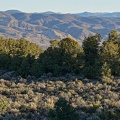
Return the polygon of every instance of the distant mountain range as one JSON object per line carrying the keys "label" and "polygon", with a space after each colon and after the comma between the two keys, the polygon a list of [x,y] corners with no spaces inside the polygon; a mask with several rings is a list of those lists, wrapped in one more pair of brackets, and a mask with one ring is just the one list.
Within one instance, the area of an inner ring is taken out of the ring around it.
{"label": "distant mountain range", "polygon": [[114,17],[120,17],[120,12],[106,13],[108,12],[98,13],[100,12],[94,13],[88,12],[85,12],[81,13],[77,13],[77,15],[84,17],[92,17],[90,16],[99,17],[111,17],[109,18]]}
{"label": "distant mountain range", "polygon": [[21,11],[17,10],[8,10],[4,12],[11,13],[11,14],[14,13],[23,13]]}
{"label": "distant mountain range", "polygon": [[9,10],[7,11],[1,11],[0,14],[0,36],[10,37],[15,38],[19,38],[23,37],[27,39],[32,42],[36,43],[43,47],[45,47],[49,46],[49,41],[53,39],[62,39],[66,37],[70,37],[79,41],[80,42],[86,37],[87,37],[96,33],[100,33],[102,37],[103,40],[106,40],[109,32],[114,29],[120,31],[120,14],[119,12],[111,13],[92,13],[88,12],[73,14],[66,14],[56,13],[49,11],[42,13],[26,13],[16,10]]}
{"label": "distant mountain range", "polygon": [[[94,12],[96,13],[88,12],[84,12],[80,13],[73,13],[82,17],[120,17],[120,12],[114,12],[110,13],[106,12]],[[8,10],[4,12],[13,13],[26,13],[18,10]],[[40,12],[43,14],[61,14],[63,13],[58,13],[50,11],[45,11],[47,12]],[[67,13],[70,14],[72,13]]]}

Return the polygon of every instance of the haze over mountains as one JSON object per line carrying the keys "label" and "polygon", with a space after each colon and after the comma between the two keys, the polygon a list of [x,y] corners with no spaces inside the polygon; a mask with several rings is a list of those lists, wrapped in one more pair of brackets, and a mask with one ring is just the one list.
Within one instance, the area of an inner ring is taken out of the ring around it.
{"label": "haze over mountains", "polygon": [[7,11],[1,11],[0,14],[0,36],[10,37],[15,38],[20,38],[22,37],[27,39],[44,47],[49,46],[49,41],[53,39],[62,39],[66,37],[70,37],[79,41],[80,42],[86,37],[87,37],[96,33],[100,33],[102,37],[103,40],[106,40],[107,38],[108,33],[113,29],[120,31],[120,14],[119,12],[111,13],[91,13],[87,12],[74,14],[66,14],[56,13],[49,11],[42,13],[26,13],[16,10],[9,10]]}

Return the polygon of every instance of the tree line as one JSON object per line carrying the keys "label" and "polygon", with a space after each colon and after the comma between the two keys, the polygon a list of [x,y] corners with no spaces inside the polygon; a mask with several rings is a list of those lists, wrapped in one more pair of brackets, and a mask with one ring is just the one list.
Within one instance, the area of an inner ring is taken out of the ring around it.
{"label": "tree line", "polygon": [[120,37],[117,31],[113,30],[108,34],[108,40],[107,40],[102,43],[100,34],[96,34],[88,37],[83,40],[82,46],[81,47],[77,41],[70,38],[66,38],[61,40],[51,40],[50,43],[51,45],[44,51],[37,45],[33,43],[31,43],[22,38],[17,40],[9,38],[5,38],[1,37],[0,40],[0,69],[6,69],[14,71],[17,71],[21,76],[26,77],[29,75],[39,77],[44,74],[48,74],[50,76],[60,76],[68,74],[68,73],[78,75],[78,74],[83,76],[87,78],[98,78],[104,76],[111,77],[111,75],[115,76],[119,76],[120,74]]}

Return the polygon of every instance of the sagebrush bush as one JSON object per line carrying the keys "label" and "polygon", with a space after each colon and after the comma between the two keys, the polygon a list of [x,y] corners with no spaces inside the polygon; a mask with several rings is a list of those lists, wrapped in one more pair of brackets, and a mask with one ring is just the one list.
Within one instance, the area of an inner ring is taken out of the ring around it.
{"label": "sagebrush bush", "polygon": [[6,97],[2,97],[4,98],[0,98],[0,114],[4,114],[6,112],[9,105],[8,101]]}

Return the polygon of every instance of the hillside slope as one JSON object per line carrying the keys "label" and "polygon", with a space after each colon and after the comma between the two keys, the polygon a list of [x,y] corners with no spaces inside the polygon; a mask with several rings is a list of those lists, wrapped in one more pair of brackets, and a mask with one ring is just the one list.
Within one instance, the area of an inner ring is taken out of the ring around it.
{"label": "hillside slope", "polygon": [[120,31],[120,19],[118,18],[114,18],[94,17],[80,17],[79,15],[71,14],[54,14],[36,13],[32,13],[14,12],[0,12],[0,36],[10,37],[15,38],[19,38],[23,37],[31,41],[40,45],[41,46],[49,46],[49,41],[52,39],[62,39],[66,37],[70,37],[75,39],[79,41],[83,40],[84,38],[96,33],[100,33],[102,35],[102,39],[104,40],[107,39],[107,34],[113,29]]}

